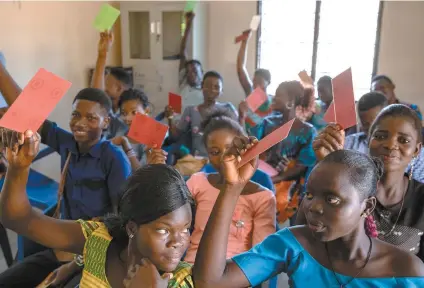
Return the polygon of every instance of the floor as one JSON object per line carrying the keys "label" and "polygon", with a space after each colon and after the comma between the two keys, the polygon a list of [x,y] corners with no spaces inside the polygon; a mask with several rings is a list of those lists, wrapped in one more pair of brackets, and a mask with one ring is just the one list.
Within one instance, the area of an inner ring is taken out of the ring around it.
{"label": "floor", "polygon": [[[12,231],[8,230],[8,234],[12,250],[13,255],[15,256],[17,251],[17,234]],[[278,288],[289,288],[287,280],[288,279],[286,275],[282,273],[279,277],[278,282]],[[0,253],[0,273],[6,270],[7,269],[7,265],[4,258],[3,253]],[[267,287],[265,284],[263,288]],[[283,225],[279,227],[282,227],[286,225]]]}

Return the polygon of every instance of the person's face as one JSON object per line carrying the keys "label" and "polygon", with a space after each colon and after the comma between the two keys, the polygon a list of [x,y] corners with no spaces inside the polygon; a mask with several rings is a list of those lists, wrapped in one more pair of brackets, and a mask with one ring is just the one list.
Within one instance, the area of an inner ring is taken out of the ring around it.
{"label": "person's face", "polygon": [[262,76],[258,75],[255,75],[253,79],[253,88],[255,89],[259,87],[260,88],[264,91],[266,91],[267,87],[269,84],[269,82],[265,80]]}
{"label": "person's face", "polygon": [[395,96],[394,91],[395,88],[394,85],[383,79],[376,81],[374,81],[371,86],[371,91],[380,92],[384,94],[389,102],[389,103],[395,100]]}
{"label": "person's face", "polygon": [[210,103],[214,102],[218,99],[222,92],[223,86],[222,82],[219,78],[213,77],[208,77],[203,81],[202,85],[202,89],[205,103]]}
{"label": "person's face", "polygon": [[221,161],[222,157],[227,150],[231,148],[233,140],[237,136],[234,132],[227,129],[221,129],[213,132],[209,134],[206,140],[206,146],[210,162],[216,171],[221,171]]}
{"label": "person's face", "polygon": [[284,86],[285,85],[280,85],[277,89],[272,101],[272,108],[274,111],[278,111],[284,113],[288,113],[290,109],[289,110],[288,106],[294,108],[294,101],[291,101],[287,91]]}
{"label": "person's face", "polygon": [[141,225],[139,227],[135,237],[137,249],[142,256],[149,259],[156,267],[160,272],[173,272],[176,268],[188,247],[190,240],[190,228],[192,220],[192,215],[189,203],[172,212],[163,216],[158,219],[147,224]]}
{"label": "person's face", "polygon": [[101,137],[103,130],[107,128],[110,120],[106,111],[100,104],[92,101],[84,100],[76,100],[73,105],[73,110],[71,115],[70,124],[70,128],[76,141],[81,144],[88,144],[97,142]]}
{"label": "person's face", "polygon": [[120,116],[126,125],[131,126],[132,121],[136,114],[145,114],[147,113],[140,102],[141,101],[135,100],[128,100],[130,101],[126,101],[121,105],[120,110]]}
{"label": "person's face", "polygon": [[376,118],[378,114],[383,108],[382,106],[377,106],[375,107],[363,112],[358,112],[360,121],[361,131],[365,133],[368,136],[369,129],[371,125]]}
{"label": "person's face", "polygon": [[394,171],[404,171],[412,159],[412,158],[417,156],[421,148],[421,144],[418,140],[418,134],[421,131],[417,131],[409,119],[401,116],[397,117],[384,117],[377,123],[373,132],[370,138],[369,149],[370,147],[370,155],[381,159],[384,163],[384,168],[385,172]]}
{"label": "person's face", "polygon": [[187,65],[186,70],[187,68],[187,81],[189,85],[193,87],[198,85],[201,78],[202,78],[202,74],[201,70],[200,65],[194,63],[190,63],[192,64]]}
{"label": "person's face", "polygon": [[369,199],[363,200],[361,195],[352,184],[347,173],[346,166],[341,164],[327,163],[318,166],[314,169],[309,178],[307,184],[306,195],[303,201],[303,206],[308,226],[311,230],[315,238],[321,241],[331,241],[348,235],[360,227],[358,226],[364,224],[361,220],[361,215],[365,210],[369,215],[374,207],[374,203]]}
{"label": "person's face", "polygon": [[331,81],[318,81],[317,86],[318,96],[322,102],[323,101],[325,103],[330,103],[333,99],[332,90]]}
{"label": "person's face", "polygon": [[111,98],[113,105],[113,107],[118,107],[119,99],[122,93],[125,89],[124,90],[124,85],[112,75],[111,74],[107,74],[105,80],[105,91],[109,96]]}

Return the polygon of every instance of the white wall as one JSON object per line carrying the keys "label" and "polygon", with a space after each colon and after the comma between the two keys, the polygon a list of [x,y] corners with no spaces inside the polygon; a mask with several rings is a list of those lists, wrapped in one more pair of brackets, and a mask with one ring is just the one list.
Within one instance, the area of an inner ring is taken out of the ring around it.
{"label": "white wall", "polygon": [[[5,2],[1,1],[0,6],[0,49],[5,54],[7,69],[22,88],[23,88],[41,66],[74,84],[50,116],[49,119],[56,121],[62,128],[69,129],[68,124],[73,98],[80,89],[87,87],[88,69],[94,67],[97,53],[98,32],[93,28],[92,24],[102,2],[31,2],[15,1]],[[55,179],[59,179],[60,175],[59,162],[59,157],[55,155],[43,159],[35,164],[34,168],[43,172]],[[116,35],[118,44],[111,54],[111,64],[120,64],[120,33]]]}
{"label": "white wall", "polygon": [[424,95],[422,85],[424,77],[424,1],[400,1],[394,2],[385,2],[382,22],[381,43],[379,57],[378,73],[387,74],[396,84],[396,91],[397,97],[403,100],[411,102],[419,105],[422,111],[424,110]]}

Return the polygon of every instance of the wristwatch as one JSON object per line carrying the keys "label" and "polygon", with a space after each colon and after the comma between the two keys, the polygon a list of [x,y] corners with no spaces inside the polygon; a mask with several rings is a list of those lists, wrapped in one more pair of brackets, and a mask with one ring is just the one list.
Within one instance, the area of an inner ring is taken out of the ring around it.
{"label": "wristwatch", "polygon": [[84,266],[84,259],[82,255],[75,255],[74,258],[74,262],[80,267]]}

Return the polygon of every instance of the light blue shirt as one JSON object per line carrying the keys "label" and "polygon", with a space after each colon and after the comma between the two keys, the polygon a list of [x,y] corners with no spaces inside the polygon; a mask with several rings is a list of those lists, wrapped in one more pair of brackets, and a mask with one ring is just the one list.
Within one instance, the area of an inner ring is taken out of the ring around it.
{"label": "light blue shirt", "polygon": [[[290,287],[339,288],[340,286],[335,277],[332,271],[324,267],[307,252],[288,228],[285,228],[272,235],[268,236],[265,240],[248,251],[236,256],[232,259],[240,268],[252,286],[256,286],[264,282],[274,276],[281,273],[288,273],[289,279]],[[390,288],[415,288],[424,287],[424,277],[393,277],[389,278],[356,278],[349,283],[348,288],[362,288],[367,287]],[[336,273],[338,278],[341,283],[348,283],[353,277],[343,275]]]}

